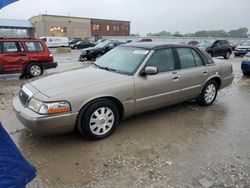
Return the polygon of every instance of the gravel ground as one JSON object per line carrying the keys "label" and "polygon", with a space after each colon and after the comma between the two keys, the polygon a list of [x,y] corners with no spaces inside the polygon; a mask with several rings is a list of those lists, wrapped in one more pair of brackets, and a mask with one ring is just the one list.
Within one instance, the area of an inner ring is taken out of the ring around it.
{"label": "gravel ground", "polygon": [[[33,135],[18,122],[14,115],[11,104],[11,99],[18,91],[20,86],[28,80],[19,80],[14,77],[0,80],[0,120],[26,158],[38,168],[38,177],[26,187],[31,188],[71,188],[94,187],[156,187],[179,188],[186,187],[190,188],[207,187],[219,188],[224,187],[233,187],[245,188],[250,187],[250,126],[248,117],[250,110],[250,78],[242,76],[240,69],[241,58],[232,57],[229,61],[233,64],[235,79],[231,86],[219,92],[214,105],[207,107],[199,107],[195,102],[187,102],[136,116],[122,122],[118,128],[111,137],[100,141],[90,141],[82,137],[77,133],[71,133],[62,135],[46,137],[40,137]],[[59,64],[58,68],[46,71],[45,76],[74,69],[87,67],[89,63],[78,62],[79,51],[74,51],[69,54],[54,54],[56,60]]]}

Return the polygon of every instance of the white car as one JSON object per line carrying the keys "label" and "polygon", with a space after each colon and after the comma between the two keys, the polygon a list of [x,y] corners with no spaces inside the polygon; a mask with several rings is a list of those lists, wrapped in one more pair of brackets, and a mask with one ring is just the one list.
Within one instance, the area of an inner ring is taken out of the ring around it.
{"label": "white car", "polygon": [[243,56],[249,52],[250,52],[250,40],[249,40],[242,42],[240,45],[235,48],[234,53],[235,56]]}

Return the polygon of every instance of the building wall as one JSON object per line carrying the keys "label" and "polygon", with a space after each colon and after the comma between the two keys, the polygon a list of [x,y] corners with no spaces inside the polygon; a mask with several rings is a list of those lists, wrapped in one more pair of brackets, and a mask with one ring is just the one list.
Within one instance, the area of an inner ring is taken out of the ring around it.
{"label": "building wall", "polygon": [[130,22],[126,21],[105,20],[102,19],[91,19],[91,30],[92,36],[129,36],[130,34]]}
{"label": "building wall", "polygon": [[30,18],[30,20],[33,24],[36,30],[36,33],[37,37],[46,36],[63,36],[71,38],[83,38],[90,37],[91,35],[91,23],[90,19],[82,18],[70,17],[58,16],[44,15],[41,15]]}

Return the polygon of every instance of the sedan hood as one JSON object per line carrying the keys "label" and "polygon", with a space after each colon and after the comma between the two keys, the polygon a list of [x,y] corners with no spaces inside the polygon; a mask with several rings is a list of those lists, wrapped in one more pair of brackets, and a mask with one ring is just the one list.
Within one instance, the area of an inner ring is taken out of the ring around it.
{"label": "sedan hood", "polygon": [[92,67],[89,67],[81,69],[72,71],[53,75],[34,81],[30,83],[33,87],[48,97],[53,97],[60,94],[69,92],[73,92],[78,89],[83,88],[91,87],[94,86],[110,81],[122,78],[122,77],[126,77],[126,75],[124,75]]}

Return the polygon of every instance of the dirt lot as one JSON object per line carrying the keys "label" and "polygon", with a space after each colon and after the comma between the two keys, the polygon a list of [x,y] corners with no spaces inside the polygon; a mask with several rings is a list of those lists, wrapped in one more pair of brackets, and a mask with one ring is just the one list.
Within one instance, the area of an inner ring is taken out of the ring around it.
{"label": "dirt lot", "polygon": [[[250,103],[250,78],[242,76],[240,69],[241,58],[232,57],[229,61],[234,65],[235,80],[231,86],[219,92],[215,104],[209,107],[199,107],[196,103],[188,102],[180,104],[137,116],[122,122],[113,135],[106,139],[99,141],[90,141],[82,137],[77,132],[58,136],[42,137],[34,136],[19,123],[14,115],[11,104],[11,99],[18,91],[20,86],[28,80],[0,80],[0,119],[24,155],[38,170],[38,177],[27,187],[42,188],[48,188],[103,187],[212,187],[216,188],[227,187],[250,187],[250,125],[249,121]],[[69,54],[55,54],[55,58],[59,63],[59,68],[47,71],[46,75],[87,66],[89,64],[77,62],[79,50]]]}

